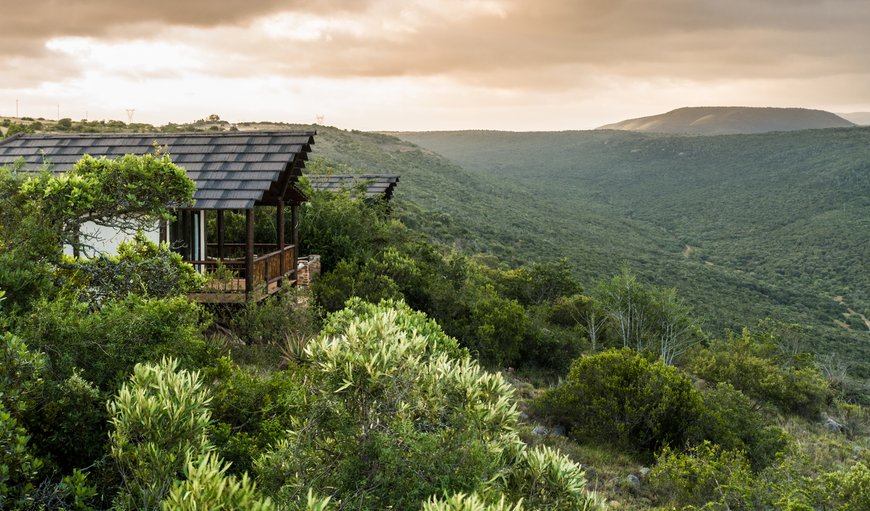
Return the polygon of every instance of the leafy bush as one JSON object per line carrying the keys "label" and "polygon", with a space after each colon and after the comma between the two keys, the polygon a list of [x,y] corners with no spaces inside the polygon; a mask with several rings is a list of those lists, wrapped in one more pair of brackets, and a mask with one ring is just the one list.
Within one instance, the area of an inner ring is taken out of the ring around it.
{"label": "leafy bush", "polygon": [[295,427],[294,418],[306,415],[306,388],[302,383],[307,374],[304,369],[292,366],[287,370],[262,374],[258,371],[239,368],[226,358],[220,358],[215,367],[207,369],[206,376],[211,382],[213,424],[211,434],[214,445],[223,458],[231,463],[230,472],[237,474],[252,470],[254,462],[260,455],[286,436],[286,431]]}
{"label": "leafy bush", "polygon": [[204,455],[198,462],[189,459],[185,465],[183,481],[177,481],[161,504],[163,511],[235,510],[256,511],[270,511],[276,509],[270,499],[258,495],[254,484],[245,473],[241,478],[226,474],[228,466],[214,453]]}
{"label": "leafy bush", "polygon": [[[282,506],[301,505],[308,490],[332,492],[346,509],[414,508],[433,494],[480,491],[495,502],[503,495],[539,499],[545,509],[556,509],[565,502],[585,501],[584,480],[578,467],[552,451],[528,453],[513,429],[518,418],[510,387],[500,375],[486,372],[431,320],[403,304],[386,303],[376,306],[354,298],[346,309],[330,315],[321,337],[308,345],[306,358],[312,369],[305,392],[310,394],[307,411],[282,442],[257,462],[258,478]],[[545,496],[535,492],[546,487]]]}
{"label": "leafy bush", "polygon": [[6,409],[0,401],[0,509],[26,509],[28,504],[32,499],[32,494],[43,463],[33,452],[29,443],[30,439],[26,431]]}
{"label": "leafy bush", "polygon": [[780,453],[784,452],[789,443],[789,437],[781,427],[769,424],[749,398],[728,383],[721,383],[702,392],[704,406],[698,427],[700,439],[708,440],[719,445],[724,449],[745,452],[752,464],[753,470],[760,470],[772,464]]}
{"label": "leafy bush", "polygon": [[861,511],[870,509],[870,470],[863,462],[858,462],[847,470],[833,473],[827,476],[827,485],[836,503],[836,508],[845,511]]}
{"label": "leafy bush", "polygon": [[159,360],[163,356],[176,357],[184,367],[199,367],[206,361],[206,346],[201,334],[204,309],[184,298],[152,299],[130,296],[124,299],[106,303],[94,312],[84,303],[69,297],[40,303],[24,328],[24,336],[33,340],[35,346],[47,354],[53,379],[63,381],[78,367],[83,377],[102,390],[111,390],[130,372],[136,363]]}
{"label": "leafy bush", "polygon": [[198,373],[178,370],[178,363],[171,359],[164,359],[158,364],[137,364],[128,383],[124,383],[113,400],[107,403],[113,429],[109,435],[112,456],[124,481],[124,490],[119,498],[127,508],[152,509],[168,494],[175,480],[180,478],[188,463],[211,451],[206,432],[211,417],[207,407],[210,400]]}
{"label": "leafy bush", "polygon": [[545,393],[535,405],[538,410],[557,421],[570,426],[572,434],[577,437],[614,443],[652,452],[663,445],[681,445],[687,439],[701,416],[703,403],[688,377],[675,368],[658,361],[652,363],[633,350],[624,348],[582,357],[575,360],[565,382]]}
{"label": "leafy bush", "polygon": [[130,241],[121,243],[115,256],[101,255],[93,259],[83,261],[69,260],[63,264],[64,273],[73,287],[92,304],[98,305],[108,300],[122,299],[132,294],[153,298],[163,298],[182,295],[198,289],[203,285],[204,279],[191,265],[183,262],[181,255],[171,250],[167,244],[158,245],[149,240],[140,230]]}
{"label": "leafy bush", "polygon": [[650,475],[650,480],[655,491],[671,504],[678,506],[696,506],[714,511],[755,509],[752,505],[752,487],[753,477],[748,462],[741,452],[723,450],[715,444],[705,442],[684,453],[674,451],[667,447],[657,457],[656,464]]}
{"label": "leafy bush", "polygon": [[689,354],[686,361],[686,370],[710,382],[727,382],[751,398],[763,402],[768,402],[784,411],[798,414],[808,417],[817,417],[823,407],[831,398],[830,388],[810,359],[803,354],[794,356],[785,354],[774,345],[774,340],[764,336],[757,338],[745,328],[740,335],[729,333],[726,339],[713,342],[709,347],[700,347]]}
{"label": "leafy bush", "polygon": [[511,504],[502,499],[495,503],[488,503],[475,494],[467,494],[459,493],[440,499],[434,496],[423,504],[423,511],[522,511],[525,509],[522,503]]}
{"label": "leafy bush", "polygon": [[282,342],[288,334],[295,334],[307,337],[315,335],[320,325],[320,320],[317,315],[319,309],[312,304],[308,305],[299,304],[307,298],[300,297],[300,288],[288,288],[259,302],[251,301],[247,303],[240,309],[232,309],[227,321],[236,333],[248,344],[272,344]]}

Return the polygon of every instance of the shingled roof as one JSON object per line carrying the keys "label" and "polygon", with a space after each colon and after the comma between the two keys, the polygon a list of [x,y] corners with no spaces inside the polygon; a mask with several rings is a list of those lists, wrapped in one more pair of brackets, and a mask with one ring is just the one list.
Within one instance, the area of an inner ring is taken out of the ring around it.
{"label": "shingled roof", "polygon": [[368,198],[383,198],[389,201],[399,180],[399,175],[373,174],[366,174],[364,175],[307,175],[312,188],[319,191],[338,191],[351,189],[359,185],[364,184],[366,188],[365,196]]}
{"label": "shingled roof", "polygon": [[173,162],[185,168],[188,175],[196,184],[194,209],[250,209],[258,203],[273,203],[290,190],[304,167],[316,132],[237,132],[169,134],[163,133],[129,134],[19,134],[0,141],[0,165],[7,165],[23,159],[25,170],[40,170],[48,163],[51,170],[61,172],[69,170],[84,154],[114,158],[127,154],[154,153],[158,146],[161,152],[169,154]]}

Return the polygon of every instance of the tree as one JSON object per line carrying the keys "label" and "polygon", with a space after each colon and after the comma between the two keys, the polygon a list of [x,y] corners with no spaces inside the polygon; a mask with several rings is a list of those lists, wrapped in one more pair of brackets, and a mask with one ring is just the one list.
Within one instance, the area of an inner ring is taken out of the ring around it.
{"label": "tree", "polygon": [[76,253],[94,251],[91,242],[99,238],[97,234],[82,232],[81,227],[86,223],[118,231],[133,232],[151,227],[159,220],[171,218],[173,210],[191,203],[195,186],[183,169],[172,163],[168,155],[126,155],[116,159],[96,158],[86,155],[68,172],[58,175],[47,172],[25,180],[18,192],[33,204],[35,213],[42,224],[50,229],[57,238],[58,245],[71,245]]}

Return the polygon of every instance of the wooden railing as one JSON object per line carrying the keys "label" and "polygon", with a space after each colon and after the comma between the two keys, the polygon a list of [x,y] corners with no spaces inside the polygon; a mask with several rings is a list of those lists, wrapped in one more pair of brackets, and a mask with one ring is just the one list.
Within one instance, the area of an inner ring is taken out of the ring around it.
{"label": "wooden railing", "polygon": [[[188,261],[196,270],[210,278],[203,291],[207,293],[243,293],[247,291],[246,282],[247,272],[244,259],[209,259],[204,260]],[[295,272],[294,261],[295,246],[289,245],[282,250],[277,250],[254,258],[252,268],[252,291],[260,286],[268,286]],[[274,245],[258,244],[254,248],[263,247],[275,248]],[[226,247],[245,246],[241,244],[227,244]]]}

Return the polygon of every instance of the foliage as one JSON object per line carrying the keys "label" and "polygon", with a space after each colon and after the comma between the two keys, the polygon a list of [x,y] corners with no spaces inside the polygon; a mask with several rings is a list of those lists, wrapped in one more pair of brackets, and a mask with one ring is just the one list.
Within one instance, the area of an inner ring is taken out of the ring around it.
{"label": "foliage", "polygon": [[596,289],[595,296],[604,315],[607,319],[606,325],[610,332],[610,338],[621,342],[622,347],[629,347],[641,351],[647,350],[658,354],[666,364],[673,364],[693,345],[700,341],[699,329],[692,321],[690,308],[684,301],[677,297],[675,289],[663,289],[642,284],[625,266],[621,273],[616,275],[609,281],[600,282]]}
{"label": "foliage", "polygon": [[198,373],[178,369],[178,361],[164,358],[159,364],[136,364],[129,382],[123,384],[113,400],[107,406],[113,428],[109,435],[112,456],[124,481],[124,489],[119,499],[126,508],[154,509],[170,491],[175,480],[181,477],[188,464],[209,452],[211,448],[206,434],[210,416],[207,406],[210,400]]}
{"label": "foliage", "polygon": [[28,339],[32,339],[35,347],[46,353],[54,379],[63,380],[73,373],[73,368],[80,368],[82,376],[104,390],[110,389],[130,372],[136,363],[147,361],[158,361],[163,355],[175,357],[186,367],[201,366],[205,359],[206,347],[201,335],[203,312],[202,308],[183,297],[152,299],[131,295],[124,299],[108,302],[96,311],[89,310],[88,304],[66,297],[50,302],[40,302],[22,331]]}
{"label": "foliage", "polygon": [[140,231],[130,240],[123,242],[118,246],[117,255],[100,255],[96,258],[80,261],[75,260],[67,261],[63,264],[70,282],[91,304],[99,304],[109,300],[121,299],[131,294],[152,298],[163,298],[182,295],[199,289],[203,284],[203,277],[189,264],[182,261],[181,255],[171,250],[167,244],[156,245]]}
{"label": "foliage", "polygon": [[259,496],[253,483],[246,474],[239,478],[226,474],[227,467],[214,452],[201,457],[198,462],[188,459],[184,467],[184,481],[177,481],[161,504],[161,509],[168,511],[228,510],[269,511],[276,509],[270,500]]}
{"label": "foliage", "polygon": [[442,499],[434,497],[423,503],[423,511],[522,511],[525,509],[522,503],[511,504],[502,499],[495,503],[488,503],[475,494],[470,494],[458,493]]}
{"label": "foliage", "polygon": [[832,396],[827,384],[806,353],[787,353],[780,349],[770,335],[755,335],[745,328],[739,335],[729,332],[726,338],[714,342],[708,347],[702,347],[693,351],[686,361],[686,367],[688,371],[708,381],[729,383],[755,401],[770,403],[785,411],[815,418]]}
{"label": "foliage", "polygon": [[748,462],[741,452],[722,450],[719,446],[705,442],[684,453],[677,452],[666,447],[658,457],[650,477],[656,491],[674,504],[681,506],[696,506],[706,510],[752,510],[752,477]]}
{"label": "foliage", "polygon": [[215,365],[206,371],[206,378],[211,381],[211,394],[213,398],[211,405],[213,420],[210,435],[218,453],[231,464],[230,472],[237,474],[253,471],[254,462],[260,455],[285,437],[287,431],[296,427],[296,418],[305,415],[308,410],[306,403],[306,388],[303,382],[307,372],[303,369],[292,366],[287,370],[267,373],[235,366],[228,358],[221,358]]}
{"label": "foliage", "polygon": [[91,236],[79,228],[87,222],[100,226],[132,232],[150,226],[159,219],[168,219],[173,209],[191,203],[195,185],[187,176],[184,169],[173,164],[167,155],[147,155],[126,155],[116,159],[96,158],[86,155],[68,172],[56,176],[48,172],[26,179],[19,192],[36,205],[38,215],[45,224],[51,227],[61,243],[88,250]]}
{"label": "foliage", "polygon": [[664,364],[660,361],[652,362],[630,349],[617,350],[613,349],[594,355],[584,356],[574,361],[566,380],[557,387],[547,391],[536,404],[536,408],[555,420],[571,427],[572,434],[579,438],[615,443],[624,447],[653,451],[664,445],[681,445],[689,438],[701,415],[703,405],[700,397],[688,377],[675,368]]}
{"label": "foliage", "polygon": [[8,332],[2,334],[2,352],[0,352],[0,399],[10,414],[18,419],[22,418],[23,414],[33,407],[41,393],[44,382],[42,376],[45,364],[45,358],[42,354],[29,350],[23,340],[12,334]]}
{"label": "foliage", "polygon": [[242,309],[225,311],[229,313],[226,321],[241,338],[248,344],[272,344],[281,342],[289,332],[295,332],[304,336],[313,336],[319,329],[320,321],[317,315],[319,311],[316,306],[302,306],[303,301],[308,299],[302,295],[298,288],[290,288],[259,302],[247,302]]}
{"label": "foliage", "polygon": [[301,502],[309,489],[320,492],[331,490],[345,508],[412,508],[433,494],[478,491],[497,502],[503,495],[540,500],[543,509],[562,509],[587,500],[582,471],[553,451],[527,451],[514,432],[518,414],[512,400],[512,390],[499,374],[486,372],[430,319],[400,303],[384,302],[378,306],[355,299],[343,310],[329,316],[321,337],[308,344],[306,360],[311,366],[307,412],[285,440],[256,463],[260,480],[283,506]]}
{"label": "foliage", "polygon": [[858,511],[870,508],[870,470],[863,462],[858,462],[847,470],[829,474],[827,478],[828,485],[833,495],[838,509],[845,511]]}
{"label": "foliage", "polygon": [[8,411],[2,402],[0,402],[0,506],[4,509],[25,509],[32,498],[35,483],[43,464],[42,460],[35,456],[29,443],[29,437],[26,431]]}
{"label": "foliage", "polygon": [[301,208],[299,237],[301,253],[321,255],[322,271],[327,272],[335,268],[340,260],[363,261],[376,254],[383,245],[390,239],[393,226],[383,220],[383,213],[368,203],[352,198],[349,192],[340,193],[311,191],[309,195],[310,200]]}
{"label": "foliage", "polygon": [[758,410],[748,397],[728,383],[721,383],[702,392],[703,408],[698,427],[698,439],[709,440],[726,450],[744,452],[752,464],[753,470],[758,471],[772,464],[780,453],[785,451],[789,442],[788,436],[781,427],[768,424],[768,420]]}

